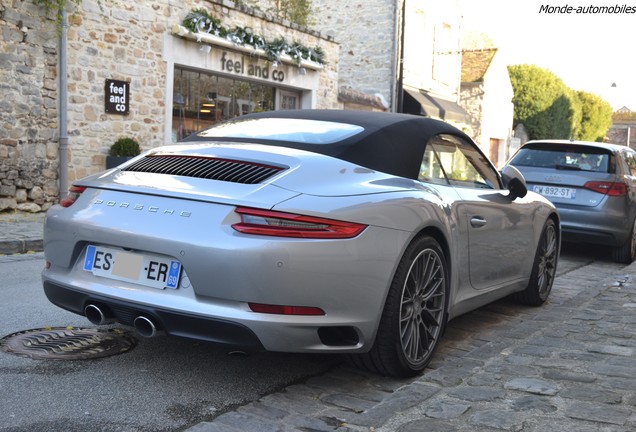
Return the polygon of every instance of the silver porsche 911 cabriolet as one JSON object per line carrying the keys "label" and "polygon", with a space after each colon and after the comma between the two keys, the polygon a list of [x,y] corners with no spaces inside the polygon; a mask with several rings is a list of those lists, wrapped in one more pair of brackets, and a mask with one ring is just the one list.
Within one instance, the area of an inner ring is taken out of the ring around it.
{"label": "silver porsche 911 cabriolet", "polygon": [[523,176],[511,166],[499,173],[466,134],[443,122],[411,115],[332,110],[297,110],[251,114],[203,130],[180,144],[153,149],[114,169],[76,181],[65,199],[48,211],[44,229],[46,267],[42,274],[45,293],[53,304],[86,317],[94,324],[116,322],[135,327],[142,336],[153,336],[157,332],[221,343],[244,349],[307,353],[344,353],[355,365],[383,374],[406,377],[421,372],[428,363],[449,319],[510,294],[529,305],[544,304],[551,290],[559,254],[560,236],[558,212],[548,200],[527,190]]}

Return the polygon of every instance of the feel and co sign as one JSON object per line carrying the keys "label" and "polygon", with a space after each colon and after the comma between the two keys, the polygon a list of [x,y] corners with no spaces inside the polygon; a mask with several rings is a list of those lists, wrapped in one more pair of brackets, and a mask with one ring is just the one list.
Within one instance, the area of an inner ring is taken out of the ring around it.
{"label": "feel and co sign", "polygon": [[124,81],[112,80],[107,79],[105,82],[105,109],[106,113],[113,114],[127,115],[129,112],[129,102],[130,98],[129,93],[130,83]]}

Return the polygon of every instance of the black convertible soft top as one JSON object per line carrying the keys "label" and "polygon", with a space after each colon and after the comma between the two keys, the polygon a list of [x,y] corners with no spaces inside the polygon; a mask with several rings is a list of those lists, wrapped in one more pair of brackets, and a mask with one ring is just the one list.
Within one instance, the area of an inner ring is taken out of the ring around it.
{"label": "black convertible soft top", "polygon": [[[187,137],[184,141],[222,141],[258,143],[304,150],[334,157],[371,169],[402,177],[417,179],[425,147],[430,138],[439,134],[448,134],[460,137],[469,142],[473,141],[458,129],[441,121],[414,115],[391,113],[345,110],[280,110],[245,115],[211,127]],[[362,127],[361,131],[338,141],[318,144],[314,143],[283,140],[258,138],[258,131],[251,137],[242,130],[239,137],[225,136],[214,138],[214,128],[232,123],[261,118],[294,119],[312,120],[347,124]]]}

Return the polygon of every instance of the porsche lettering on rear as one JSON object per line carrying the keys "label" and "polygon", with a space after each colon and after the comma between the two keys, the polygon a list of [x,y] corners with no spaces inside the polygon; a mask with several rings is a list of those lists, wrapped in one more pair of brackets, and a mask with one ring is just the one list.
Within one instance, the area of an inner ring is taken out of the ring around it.
{"label": "porsche lettering on rear", "polygon": [[180,211],[168,208],[163,209],[157,206],[149,206],[141,204],[132,204],[127,202],[107,201],[100,199],[98,199],[93,202],[94,205],[105,205],[109,207],[129,208],[133,210],[140,211],[146,211],[152,213],[159,213],[167,215],[176,215],[182,217],[189,217],[193,214],[188,211]]}

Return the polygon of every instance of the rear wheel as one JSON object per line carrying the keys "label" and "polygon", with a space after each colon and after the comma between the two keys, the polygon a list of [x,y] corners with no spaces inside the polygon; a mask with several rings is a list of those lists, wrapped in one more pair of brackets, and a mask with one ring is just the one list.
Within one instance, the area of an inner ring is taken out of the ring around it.
{"label": "rear wheel", "polygon": [[616,262],[620,263],[629,264],[636,258],[636,219],[632,225],[631,233],[629,237],[625,243],[621,246],[612,249],[612,259]]}
{"label": "rear wheel", "polygon": [[444,255],[438,243],[429,236],[416,238],[407,249],[398,267],[388,294],[374,346],[368,353],[349,356],[351,362],[357,366],[382,374],[400,377],[412,376],[421,372],[428,364],[445,326],[447,305],[448,271]]}
{"label": "rear wheel", "polygon": [[555,222],[551,219],[548,219],[543,229],[537,248],[532,271],[527,288],[516,295],[517,300],[525,304],[533,306],[538,306],[544,303],[547,299],[550,293],[555,276],[558,257],[558,236]]}

